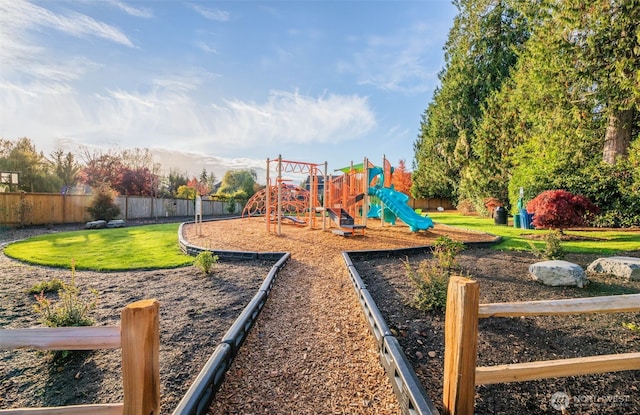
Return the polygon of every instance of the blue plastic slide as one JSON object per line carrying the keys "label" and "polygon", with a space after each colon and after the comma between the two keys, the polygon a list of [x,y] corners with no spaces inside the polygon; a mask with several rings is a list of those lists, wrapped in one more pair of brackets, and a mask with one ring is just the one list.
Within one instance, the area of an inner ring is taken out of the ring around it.
{"label": "blue plastic slide", "polygon": [[424,217],[416,213],[407,203],[409,197],[405,194],[394,190],[390,188],[376,187],[371,187],[369,190],[369,194],[377,197],[384,203],[385,207],[390,210],[405,223],[409,226],[411,231],[415,232],[419,230],[424,230],[435,227],[434,226],[432,219],[428,217]]}

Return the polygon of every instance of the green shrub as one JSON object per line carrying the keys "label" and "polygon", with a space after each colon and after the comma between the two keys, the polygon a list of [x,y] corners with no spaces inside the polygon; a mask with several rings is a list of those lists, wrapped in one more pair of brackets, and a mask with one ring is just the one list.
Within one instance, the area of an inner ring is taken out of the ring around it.
{"label": "green shrub", "polygon": [[96,322],[89,316],[89,312],[97,307],[98,295],[96,290],[90,290],[93,296],[92,301],[86,301],[80,297],[80,291],[75,282],[75,263],[73,260],[71,268],[72,273],[71,282],[67,284],[63,282],[62,287],[58,292],[58,301],[53,301],[46,297],[43,290],[35,296],[37,304],[34,305],[35,312],[40,315],[39,321],[46,326],[51,327],[91,326]]}
{"label": "green shrub", "polygon": [[636,139],[630,149],[628,159],[619,159],[615,165],[610,165],[604,162],[587,167],[570,175],[558,176],[556,187],[563,188],[576,194],[581,194],[589,198],[601,211],[591,223],[596,227],[630,227],[640,225],[640,173],[637,167],[640,160],[640,143]]}
{"label": "green shrub", "polygon": [[218,262],[219,258],[210,251],[202,251],[195,257],[194,264],[199,268],[206,274],[208,275],[215,264]]}
{"label": "green shrub", "polygon": [[457,254],[464,249],[463,243],[453,240],[443,235],[436,240],[432,249],[433,259],[422,261],[415,270],[408,260],[403,261],[407,275],[416,288],[416,290],[413,300],[414,306],[423,311],[436,311],[445,310],[446,306],[447,293],[449,280],[454,270],[458,268],[457,258]]}
{"label": "green shrub", "polygon": [[440,268],[448,270],[452,270],[458,266],[456,255],[464,249],[464,245],[462,242],[453,240],[447,236],[439,236],[433,244],[432,253]]}
{"label": "green shrub", "polygon": [[102,220],[109,221],[116,218],[120,213],[120,207],[114,202],[113,190],[108,185],[104,184],[96,189],[96,193],[90,205],[87,210],[91,215],[94,220]]}
{"label": "green shrub", "polygon": [[54,278],[47,281],[43,281],[39,283],[32,286],[28,291],[29,294],[36,294],[52,292],[57,292],[64,287],[64,282],[58,278]]}
{"label": "green shrub", "polygon": [[416,269],[405,259],[404,264],[407,275],[416,288],[413,300],[413,305],[418,309],[424,311],[436,311],[445,309],[450,272],[439,267],[435,261],[423,260]]}
{"label": "green shrub", "polygon": [[542,250],[536,247],[533,243],[529,243],[531,247],[533,253],[539,258],[550,260],[555,260],[564,259],[565,255],[564,250],[561,245],[561,235],[560,231],[556,230],[552,230],[544,236],[545,247]]}

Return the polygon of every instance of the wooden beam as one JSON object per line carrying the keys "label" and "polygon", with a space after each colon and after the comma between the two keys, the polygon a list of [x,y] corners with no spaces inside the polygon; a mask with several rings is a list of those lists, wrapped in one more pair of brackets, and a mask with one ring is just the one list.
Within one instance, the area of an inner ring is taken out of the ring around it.
{"label": "wooden beam", "polygon": [[451,276],[448,287],[445,322],[445,347],[444,368],[443,411],[445,415],[474,415],[475,376],[477,353],[478,321],[479,285],[475,281],[457,276]]}
{"label": "wooden beam", "polygon": [[82,405],[39,408],[24,408],[0,410],[0,414],[5,415],[84,415],[88,414],[95,415],[122,415],[123,405],[121,402],[116,404],[102,404]]}
{"label": "wooden beam", "polygon": [[120,348],[120,327],[60,327],[58,328],[35,328],[13,329],[4,329],[0,330],[0,349],[14,349],[25,348],[43,350],[86,350]]}
{"label": "wooden beam", "polygon": [[640,353],[627,353],[623,354],[606,355],[545,361],[540,361],[516,364],[476,367],[475,385],[517,382],[558,377],[577,376],[582,375],[640,369]]}
{"label": "wooden beam", "polygon": [[130,304],[122,311],[121,322],[122,344],[122,364],[124,395],[123,415],[159,415],[160,411],[159,345],[159,302],[154,299],[140,301]]}
{"label": "wooden beam", "polygon": [[551,315],[574,314],[597,313],[635,312],[640,311],[640,294],[630,294],[626,295],[620,295],[558,300],[528,301],[524,302],[480,304],[478,318],[497,317],[529,316],[534,315]]}

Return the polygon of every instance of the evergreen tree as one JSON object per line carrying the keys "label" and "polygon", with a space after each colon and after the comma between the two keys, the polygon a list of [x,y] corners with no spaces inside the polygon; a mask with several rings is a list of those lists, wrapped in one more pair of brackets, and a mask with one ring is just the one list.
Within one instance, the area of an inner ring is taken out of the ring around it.
{"label": "evergreen tree", "polygon": [[57,176],[62,182],[63,186],[67,187],[74,186],[78,181],[78,177],[81,167],[76,161],[73,153],[69,152],[65,154],[62,149],[55,149],[50,156],[51,157],[50,161]]}
{"label": "evergreen tree", "polygon": [[525,42],[529,34],[526,22],[520,13],[505,0],[460,0],[453,2],[459,10],[445,46],[445,67],[439,76],[442,85],[435,91],[433,100],[422,117],[420,133],[414,147],[415,152],[412,194],[416,197],[458,197],[461,174],[475,156],[472,150],[475,126],[482,121],[483,109],[487,101],[502,85],[517,60],[517,52]]}

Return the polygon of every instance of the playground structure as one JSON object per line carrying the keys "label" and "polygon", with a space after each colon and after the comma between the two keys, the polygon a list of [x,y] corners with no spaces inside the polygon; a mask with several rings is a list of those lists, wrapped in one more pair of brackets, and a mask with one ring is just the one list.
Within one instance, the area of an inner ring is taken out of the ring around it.
{"label": "playground structure", "polygon": [[[288,220],[297,225],[305,225],[311,228],[315,228],[319,212],[322,223],[322,231],[327,229],[326,221],[327,215],[338,228],[331,231],[337,235],[348,236],[365,233],[368,218],[380,218],[383,226],[386,221],[394,226],[397,217],[407,224],[412,232],[433,228],[433,220],[416,212],[408,205],[409,196],[393,189],[392,180],[393,168],[384,156],[382,168],[374,165],[365,158],[363,163],[339,169],[344,175],[329,180],[327,173],[327,163],[320,164],[283,160],[280,154],[276,160],[267,160],[267,184],[264,190],[257,193],[248,201],[243,210],[243,216],[265,215],[267,232],[271,232],[272,228],[280,235],[282,220]],[[283,173],[307,174],[309,190],[289,184],[283,177]],[[271,181],[271,163],[276,163],[277,177]],[[319,185],[322,176],[323,194],[320,194]],[[319,168],[324,165],[324,172]]]}
{"label": "playground structure", "polygon": [[339,169],[344,175],[332,180],[327,188],[326,207],[328,214],[341,229],[333,232],[340,234],[353,234],[361,228],[363,232],[366,227],[368,218],[380,218],[382,224],[388,222],[394,225],[397,217],[410,227],[411,232],[433,228],[433,221],[429,218],[417,213],[407,204],[410,197],[393,189],[392,180],[393,168],[384,156],[382,168],[371,163],[365,158],[363,163]]}
{"label": "playground structure", "polygon": [[[263,214],[265,218],[267,232],[271,232],[273,226],[277,234],[281,236],[281,226],[283,219],[288,220],[297,225],[306,225],[310,228],[316,227],[317,212],[323,212],[324,208],[321,203],[318,189],[319,177],[323,177],[323,182],[326,182],[327,168],[327,162],[321,164],[284,160],[280,154],[276,160],[267,159],[266,174],[266,188],[252,196],[244,207],[242,216],[258,215]],[[309,179],[309,191],[286,182],[291,180],[283,179],[283,173],[306,174]],[[275,163],[277,175],[272,184],[271,173],[271,163]],[[324,215],[322,215],[322,229],[325,229]],[[324,165],[324,172],[320,169]]]}

